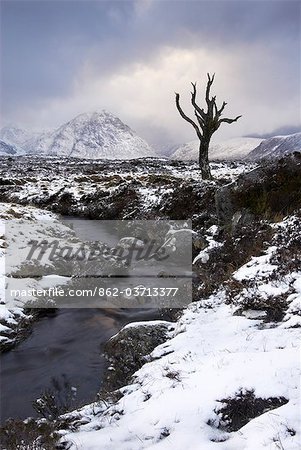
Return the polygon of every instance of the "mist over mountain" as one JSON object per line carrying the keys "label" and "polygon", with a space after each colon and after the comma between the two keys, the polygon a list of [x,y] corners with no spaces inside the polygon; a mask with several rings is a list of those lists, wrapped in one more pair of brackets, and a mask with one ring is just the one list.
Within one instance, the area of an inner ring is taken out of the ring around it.
{"label": "mist over mountain", "polygon": [[[53,130],[40,132],[32,131],[13,125],[3,127],[0,131],[0,155],[6,155],[17,156],[27,154],[45,156],[72,157],[94,159],[133,159],[143,157],[154,157],[159,156],[179,160],[198,160],[199,141],[195,140],[182,144],[163,144],[152,147],[134,131],[117,117],[109,112],[104,110],[81,114]],[[288,135],[279,135],[264,139],[260,137],[244,137],[232,138],[219,143],[211,144],[209,151],[209,160],[230,160],[248,158],[252,159],[271,158],[278,158],[288,153],[301,150],[301,132]],[[283,126],[282,131],[289,128]]]}

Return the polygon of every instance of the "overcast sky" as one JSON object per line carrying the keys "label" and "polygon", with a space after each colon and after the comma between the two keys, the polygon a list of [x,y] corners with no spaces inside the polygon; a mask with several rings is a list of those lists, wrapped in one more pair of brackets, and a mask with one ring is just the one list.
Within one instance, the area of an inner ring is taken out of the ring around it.
{"label": "overcast sky", "polygon": [[190,81],[198,81],[200,103],[202,102],[207,72],[216,73],[213,93],[217,94],[217,100],[229,102],[224,115],[231,117],[242,114],[240,121],[232,125],[225,125],[218,133],[219,140],[234,136],[266,133],[284,126],[292,127],[300,125],[300,26],[300,1],[280,0],[241,1],[221,0],[201,1],[149,0],[109,1],[1,0],[1,108],[2,124],[15,123],[31,128],[46,128],[55,127],[83,112],[106,109],[118,116],[152,144],[163,142],[184,142],[195,138],[194,129],[180,118],[174,106],[174,91],[180,92],[185,112],[190,112]]}

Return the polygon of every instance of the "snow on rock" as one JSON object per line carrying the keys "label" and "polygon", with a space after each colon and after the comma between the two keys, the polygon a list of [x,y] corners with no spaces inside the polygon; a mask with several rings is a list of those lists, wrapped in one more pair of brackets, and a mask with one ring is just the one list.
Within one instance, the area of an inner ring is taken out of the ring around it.
{"label": "snow on rock", "polygon": [[291,293],[287,300],[289,302],[289,306],[284,317],[282,327],[287,328],[301,327],[301,272],[299,273],[292,273],[291,276],[290,283],[293,278],[293,293]]}
{"label": "snow on rock", "polygon": [[197,256],[193,259],[193,263],[191,264],[196,264],[196,262],[200,260],[202,264],[204,264],[209,261],[210,253],[211,250],[215,248],[222,247],[222,243],[218,242],[214,239],[214,235],[217,233],[218,229],[217,225],[212,225],[207,231],[207,232],[204,237],[207,243],[207,244],[206,248],[201,250]]}
{"label": "snow on rock", "polygon": [[274,320],[282,322],[281,327],[296,327],[300,321],[301,311],[301,292],[300,285],[301,267],[299,254],[300,250],[300,220],[295,216],[290,216],[278,223],[271,224],[275,233],[271,240],[270,244],[261,256],[253,257],[233,274],[232,278],[236,286],[234,292],[231,289],[231,281],[228,301],[237,307],[237,312],[249,317],[259,315],[259,316],[266,315],[265,321]]}
{"label": "snow on rock", "polygon": [[277,249],[277,247],[273,246],[268,248],[264,255],[257,257],[252,257],[251,261],[250,261],[243,266],[236,272],[234,274],[234,278],[240,281],[248,279],[253,279],[256,277],[267,277],[278,267],[270,263],[271,258]]}

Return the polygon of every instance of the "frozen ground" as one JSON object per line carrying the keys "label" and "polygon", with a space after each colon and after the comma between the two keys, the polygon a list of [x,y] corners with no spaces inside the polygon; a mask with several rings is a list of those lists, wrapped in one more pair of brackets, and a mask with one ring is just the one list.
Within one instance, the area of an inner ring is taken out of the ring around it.
{"label": "frozen ground", "polygon": [[[275,449],[298,450],[300,442],[300,354],[301,270],[292,270],[279,259],[284,245],[288,245],[300,232],[297,217],[290,217],[274,225],[275,234],[262,256],[252,258],[232,274],[232,283],[242,283],[238,290],[229,294],[227,286],[222,286],[211,296],[189,306],[177,324],[173,337],[153,351],[149,362],[136,373],[132,384],[121,389],[123,396],[118,402],[110,405],[101,402],[87,406],[74,414],[80,424],[78,432],[65,436],[73,443],[73,449],[98,450],[184,449],[203,450],[217,449],[228,450],[246,450]],[[285,294],[285,311],[280,321],[267,320],[265,310],[266,302],[279,302]]]}
{"label": "frozen ground", "polygon": [[[170,339],[155,349],[144,366],[135,373],[132,384],[121,388],[122,397],[118,402],[106,398],[72,413],[76,430],[61,432],[73,444],[72,449],[95,450],[189,449],[196,450],[218,449],[227,450],[295,450],[299,448],[300,436],[299,420],[300,414],[300,318],[301,314],[300,217],[292,215],[285,218],[278,216],[271,226],[272,232],[260,250],[249,255],[248,261],[238,266],[235,260],[231,274],[214,291],[191,304],[177,323]],[[56,210],[57,205],[63,205],[66,210],[97,218],[109,213],[131,214],[145,218],[145,210],[164,218],[179,212],[189,217],[195,213],[205,241],[194,257],[195,268],[214,270],[214,258],[225,254],[225,234],[220,232],[214,204],[214,194],[217,187],[235,180],[243,172],[253,170],[255,165],[236,163],[213,163],[213,172],[217,181],[202,183],[196,164],[151,160],[132,163],[94,162],[66,160],[63,164],[54,158],[51,162],[41,159],[35,166],[20,157],[17,164],[24,164],[23,172],[9,160],[3,166],[1,189],[6,201],[27,202]],[[2,308],[3,326],[8,327],[22,315],[22,310],[9,311]],[[44,214],[43,210],[18,205],[12,207],[16,214]],[[4,205],[0,216],[5,218],[10,205]],[[6,250],[2,235],[2,257]],[[204,211],[209,214],[209,219],[201,217]],[[233,239],[249,238],[238,234]],[[119,209],[109,209],[117,204]],[[134,204],[132,209],[127,209],[129,204]],[[91,209],[96,203],[98,210]]]}
{"label": "frozen ground", "polygon": [[[111,196],[118,192],[125,185],[134,185],[142,205],[149,208],[153,203],[158,204],[163,196],[170,195],[175,186],[182,182],[198,182],[202,183],[201,176],[197,163],[191,162],[169,161],[165,159],[146,158],[133,161],[106,161],[100,160],[96,161],[58,158],[19,157],[14,159],[3,158],[2,165],[2,174],[0,168],[1,186],[5,186],[5,194],[8,200],[27,204],[30,202],[39,206],[45,202],[54,204],[63,195],[70,197],[74,208],[82,206],[84,211],[87,196],[95,196],[101,191],[103,195]],[[237,178],[240,174],[251,170],[257,166],[253,163],[229,162],[212,163],[212,174],[216,180],[222,180],[230,182]]]}
{"label": "frozen ground", "polygon": [[[61,237],[65,242],[73,237],[72,231],[58,221],[58,217],[54,214],[48,211],[29,206],[22,206],[10,203],[0,203],[0,268],[1,272],[0,299],[0,343],[2,348],[8,347],[21,337],[24,328],[32,320],[32,315],[24,312],[22,304],[22,299],[15,298],[12,305],[8,301],[8,297],[5,290],[11,287],[14,289],[33,289],[39,287],[48,288],[58,284],[62,285],[68,282],[68,278],[49,275],[43,276],[40,280],[22,275],[25,269],[21,264],[26,258],[28,251],[28,245],[25,245],[32,239],[36,239],[39,233],[43,230],[43,238],[52,237],[56,235]],[[18,250],[17,252],[13,242],[18,242]],[[49,226],[41,226],[41,223],[45,225],[49,223]],[[50,266],[47,270],[51,272]]]}

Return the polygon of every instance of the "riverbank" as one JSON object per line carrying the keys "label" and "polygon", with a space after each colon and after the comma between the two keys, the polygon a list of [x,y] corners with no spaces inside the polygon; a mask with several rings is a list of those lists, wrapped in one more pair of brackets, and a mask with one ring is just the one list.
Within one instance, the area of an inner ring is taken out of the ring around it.
{"label": "riverbank", "polygon": [[[63,441],[69,441],[73,448],[87,450],[126,450],[182,448],[236,450],[297,449],[300,438],[298,423],[300,362],[299,358],[301,303],[301,266],[300,189],[301,175],[300,158],[294,155],[280,161],[249,167],[242,163],[220,164],[220,178],[213,182],[202,182],[191,164],[181,163],[178,168],[163,161],[90,164],[84,165],[85,177],[80,182],[85,184],[81,193],[71,162],[65,167],[73,181],[71,190],[66,178],[52,196],[50,179],[42,195],[40,179],[26,181],[22,188],[13,177],[5,199],[26,202],[21,192],[26,191],[31,203],[55,210],[62,210],[88,217],[101,218],[113,212],[119,217],[148,218],[191,218],[194,230],[193,239],[193,302],[177,321],[174,314],[161,342],[151,344],[152,332],[134,324],[119,333],[107,344],[110,370],[119,373],[117,385],[111,384],[109,390],[100,392],[98,400],[61,418],[56,424]],[[96,181],[93,193],[89,194],[93,177]],[[124,370],[124,385],[119,384]],[[66,421],[73,432],[65,426]],[[120,359],[123,350],[126,356]]]}
{"label": "riverbank", "polygon": [[[282,257],[286,249],[291,256],[297,251],[300,257],[300,217],[293,216],[273,225],[274,230],[272,240],[264,246],[262,256],[252,258],[232,273],[228,280],[208,297],[190,305],[170,333],[168,340],[154,349],[148,357],[148,361],[133,376],[131,383],[123,387],[113,396],[84,407],[71,415],[76,432],[65,434],[63,440],[69,441],[74,449],[97,450],[113,450],[170,449],[211,449],[220,448],[224,450],[285,449],[298,450],[300,438],[299,409],[300,405],[300,373],[301,280],[300,259],[296,260],[292,268],[292,259]],[[121,343],[124,336],[121,331],[120,335]]]}

